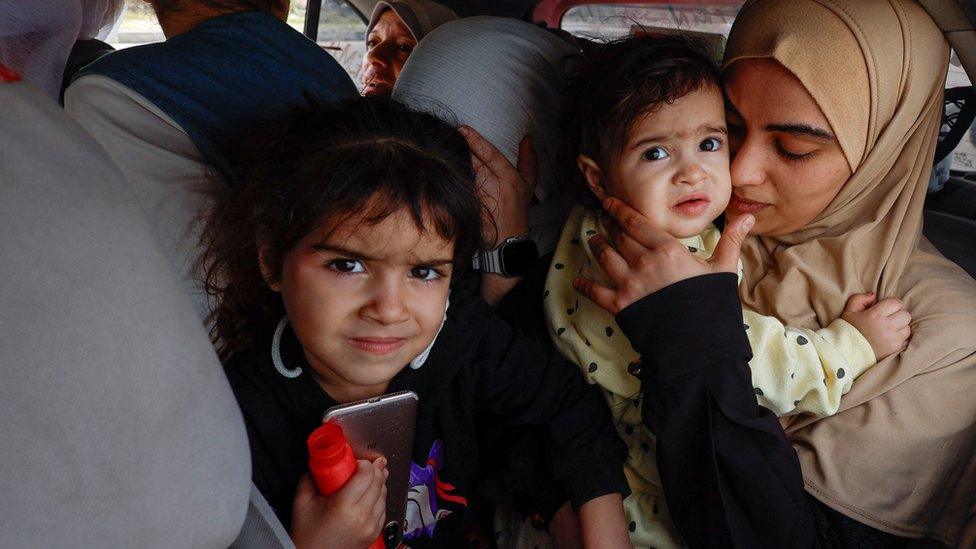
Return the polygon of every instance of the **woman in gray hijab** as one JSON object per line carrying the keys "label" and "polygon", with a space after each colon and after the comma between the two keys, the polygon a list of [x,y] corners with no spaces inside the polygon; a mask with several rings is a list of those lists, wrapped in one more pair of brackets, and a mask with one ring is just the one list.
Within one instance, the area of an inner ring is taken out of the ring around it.
{"label": "woman in gray hijab", "polygon": [[365,35],[367,49],[363,57],[361,75],[364,95],[389,95],[404,63],[421,39],[439,25],[458,18],[450,8],[431,0],[381,0],[374,6]]}

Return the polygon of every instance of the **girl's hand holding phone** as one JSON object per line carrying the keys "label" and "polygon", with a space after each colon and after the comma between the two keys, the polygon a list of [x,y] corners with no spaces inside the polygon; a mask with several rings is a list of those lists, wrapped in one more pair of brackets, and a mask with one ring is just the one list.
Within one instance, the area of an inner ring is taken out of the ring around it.
{"label": "girl's hand holding phone", "polygon": [[374,542],[380,534],[385,524],[386,514],[386,480],[389,474],[386,464],[386,459],[381,457],[372,462],[358,459],[356,471],[342,487],[331,496],[323,496],[318,492],[310,475],[304,475],[299,482],[294,500],[291,532],[296,548],[311,548],[364,549]]}

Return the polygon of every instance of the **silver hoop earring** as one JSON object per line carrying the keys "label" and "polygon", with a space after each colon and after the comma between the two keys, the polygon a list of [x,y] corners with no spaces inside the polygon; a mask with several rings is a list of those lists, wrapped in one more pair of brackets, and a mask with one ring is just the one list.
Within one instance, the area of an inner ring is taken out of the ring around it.
{"label": "silver hoop earring", "polygon": [[271,355],[274,366],[278,373],[286,378],[293,379],[299,377],[303,371],[301,367],[297,367],[292,370],[285,367],[282,360],[280,350],[280,341],[284,330],[288,323],[288,317],[284,316],[278,324],[275,330],[273,337],[271,351]]}

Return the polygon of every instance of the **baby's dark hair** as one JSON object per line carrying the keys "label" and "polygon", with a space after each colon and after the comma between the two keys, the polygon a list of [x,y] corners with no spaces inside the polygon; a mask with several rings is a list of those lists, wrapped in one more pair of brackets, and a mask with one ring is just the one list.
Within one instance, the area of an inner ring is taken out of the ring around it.
{"label": "baby's dark hair", "polygon": [[[376,224],[405,207],[421,232],[432,231],[455,244],[455,278],[482,244],[482,225],[487,217],[476,191],[469,146],[463,136],[448,124],[431,115],[414,111],[386,98],[357,98],[334,104],[314,105],[297,111],[279,127],[262,130],[267,137],[247,148],[240,187],[225,186],[217,195],[202,234],[204,251],[198,266],[203,273],[206,290],[216,305],[211,316],[214,323],[212,337],[223,360],[269,333],[284,314],[281,297],[267,285],[280,279],[285,255],[307,236],[327,223],[333,227],[349,221],[364,225]],[[267,271],[262,274],[258,255],[262,249]]]}
{"label": "baby's dark hair", "polygon": [[598,45],[588,50],[570,78],[564,91],[561,118],[562,145],[559,164],[564,171],[561,179],[583,204],[599,206],[577,167],[576,158],[580,153],[590,157],[605,171],[625,147],[630,128],[640,117],[695,91],[720,84],[718,69],[708,56],[706,44],[690,37],[670,34],[664,35],[646,33],[630,36]]}

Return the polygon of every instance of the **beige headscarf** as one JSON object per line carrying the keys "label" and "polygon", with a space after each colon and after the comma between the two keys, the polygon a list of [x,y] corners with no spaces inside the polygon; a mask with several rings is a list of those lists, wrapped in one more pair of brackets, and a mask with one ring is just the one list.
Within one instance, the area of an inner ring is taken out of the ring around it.
{"label": "beige headscarf", "polygon": [[841,413],[819,420],[799,415],[785,429],[799,454],[808,490],[824,503],[870,526],[903,536],[934,537],[955,545],[966,521],[973,515],[976,493],[976,283],[965,272],[940,256],[921,235],[923,204],[940,122],[949,47],[925,10],[912,0],[757,0],[746,3],[732,28],[724,66],[743,58],[774,58],[799,78],[828,118],[854,174],[837,196],[807,227],[786,236],[752,238],[744,246],[745,275],[741,289],[744,306],[800,327],[825,326],[840,315],[850,294],[872,291],[902,299],[913,318],[913,337],[906,352],[883,360],[860,378],[841,402]]}

